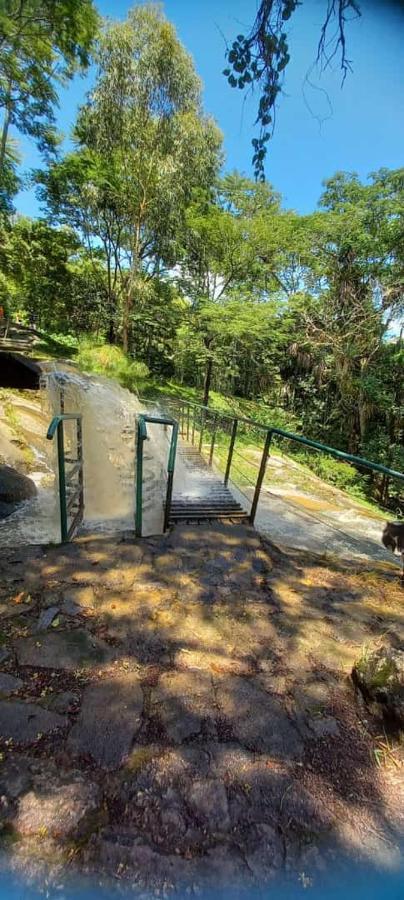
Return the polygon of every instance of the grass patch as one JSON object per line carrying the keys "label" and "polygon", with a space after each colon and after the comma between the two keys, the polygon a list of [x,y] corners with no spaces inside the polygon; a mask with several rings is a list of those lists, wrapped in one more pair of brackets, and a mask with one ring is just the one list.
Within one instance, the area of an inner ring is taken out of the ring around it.
{"label": "grass patch", "polygon": [[118,346],[102,343],[96,343],[92,340],[82,339],[78,345],[76,362],[82,370],[91,373],[103,375],[116,380],[124,387],[136,393],[141,393],[149,374],[149,370],[145,363],[134,360],[123,352]]}

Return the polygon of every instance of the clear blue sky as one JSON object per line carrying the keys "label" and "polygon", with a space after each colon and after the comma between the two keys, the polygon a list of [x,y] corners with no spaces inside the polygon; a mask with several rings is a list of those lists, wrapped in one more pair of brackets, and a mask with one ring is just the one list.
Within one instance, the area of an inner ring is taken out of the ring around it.
{"label": "clear blue sky", "polygon": [[[305,85],[305,76],[315,56],[319,32],[327,0],[304,0],[290,27],[291,59],[277,116],[276,132],[270,147],[266,169],[268,179],[283,196],[284,205],[306,213],[315,208],[321,191],[321,181],[338,170],[357,171],[362,178],[382,166],[393,168],[403,165],[404,127],[404,11],[402,3],[385,0],[360,0],[363,16],[348,26],[348,56],[353,62],[353,74],[349,75],[342,91],[339,67],[319,80],[314,72],[312,77],[317,85],[327,90],[332,107],[331,113],[323,92]],[[167,0],[163,5],[167,17],[175,24],[180,38],[194,58],[196,68],[203,81],[205,110],[216,119],[224,135],[227,170],[237,169],[251,176],[251,139],[253,135],[254,101],[243,101],[243,93],[229,87],[222,71],[225,66],[225,38],[230,40],[239,33],[248,31],[257,8],[254,0]],[[58,125],[68,140],[77,109],[94,79],[94,71],[83,78],[76,78],[61,95]],[[132,3],[128,0],[97,0],[101,14],[113,18],[124,18]],[[36,215],[39,211],[33,191],[24,191],[17,198],[17,209],[25,214]],[[24,166],[28,168],[39,164],[39,158],[30,141],[21,142]]]}

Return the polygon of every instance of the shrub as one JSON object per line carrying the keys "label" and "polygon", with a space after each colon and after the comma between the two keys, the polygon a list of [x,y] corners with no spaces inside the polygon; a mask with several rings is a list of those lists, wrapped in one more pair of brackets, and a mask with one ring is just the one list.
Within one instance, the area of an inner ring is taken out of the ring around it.
{"label": "shrub", "polygon": [[311,454],[306,452],[299,451],[293,452],[293,456],[306,465],[316,474],[325,481],[356,496],[365,498],[366,494],[366,485],[365,476],[361,475],[356,469],[349,464],[340,461],[329,456],[325,456],[319,453],[315,453]]}
{"label": "shrub", "polygon": [[46,339],[48,342],[57,344],[59,347],[64,348],[74,354],[76,352],[78,345],[78,340],[76,336],[70,334],[58,333],[51,333],[47,335]]}
{"label": "shrub", "polygon": [[87,338],[79,341],[77,359],[78,365],[86,371],[107,376],[116,380],[123,386],[133,391],[140,392],[150,373],[146,364],[132,359],[124,353],[122,349],[114,345],[97,343]]}

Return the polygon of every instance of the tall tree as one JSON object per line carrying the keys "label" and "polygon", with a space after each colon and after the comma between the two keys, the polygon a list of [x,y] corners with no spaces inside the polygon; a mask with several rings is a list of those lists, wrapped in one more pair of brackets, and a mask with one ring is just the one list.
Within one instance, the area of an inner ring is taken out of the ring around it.
{"label": "tall tree", "polygon": [[70,228],[53,229],[44,221],[18,217],[5,228],[0,256],[0,271],[2,275],[0,286],[1,304],[35,322],[38,327],[53,332],[77,332],[91,330],[98,331],[105,323],[105,270],[99,258],[96,267]]}
{"label": "tall tree", "polygon": [[[229,310],[233,310],[243,324],[238,341],[238,348],[241,353],[241,332],[247,333],[240,306],[234,303],[229,307],[226,302],[232,298],[236,289],[242,297],[262,302],[277,294],[282,288],[277,274],[280,270],[289,216],[280,212],[278,196],[268,184],[256,184],[235,173],[220,181],[213,197],[199,197],[187,210],[182,259],[179,271],[178,285],[191,304],[190,316],[195,319],[194,330],[203,335],[204,354],[199,353],[199,361],[204,357],[205,367],[203,402],[208,403],[214,367],[218,360],[216,348],[222,346],[224,334],[230,335],[229,328],[220,329],[220,317],[226,320]],[[238,331],[234,323],[234,337]],[[219,310],[212,309],[216,304]]]}
{"label": "tall tree", "polygon": [[[101,160],[104,184],[100,195],[98,183],[95,192],[95,211],[104,205],[109,219],[113,219],[113,265],[119,272],[119,289],[122,314],[121,328],[124,350],[131,348],[132,317],[140,300],[145,281],[175,264],[177,233],[194,189],[212,184],[220,161],[221,137],[214,123],[203,115],[201,107],[201,87],[190,58],[179,41],[172,25],[166,20],[158,7],[151,5],[133,8],[124,23],[106,25],[99,44],[96,86],[79,115],[76,131],[78,144]],[[102,212],[102,227],[105,231],[105,212]]]}
{"label": "tall tree", "polygon": [[295,338],[290,347],[304,384],[308,386],[308,373],[312,375],[315,389],[322,392],[324,411],[321,428],[328,428],[331,439],[356,452],[364,449],[375,408],[375,396],[383,387],[375,388],[375,375],[383,369],[379,364],[387,339],[393,340],[403,310],[404,292],[403,239],[402,220],[404,177],[402,169],[391,173],[382,170],[373,175],[370,184],[364,186],[354,174],[339,173],[327,182],[321,201],[322,211],[306,218],[305,228],[301,233],[300,253],[308,267],[302,277],[308,291],[286,310],[287,317],[295,309],[290,325]]}
{"label": "tall tree", "polygon": [[0,106],[3,116],[0,139],[0,178],[4,179],[7,143],[10,127],[35,139],[41,151],[53,149],[57,140],[54,110],[57,100],[57,85],[66,82],[76,70],[86,68],[89,62],[89,54],[98,26],[98,16],[92,0],[0,0]]}
{"label": "tall tree", "polygon": [[44,170],[36,173],[39,186],[38,193],[47,210],[48,220],[55,225],[64,225],[73,229],[88,251],[88,262],[93,264],[94,270],[98,270],[101,247],[106,270],[105,289],[105,313],[109,343],[115,343],[119,319],[120,281],[121,270],[125,263],[126,218],[122,211],[122,196],[119,172],[98,152],[84,147],[64,157]]}
{"label": "tall tree", "polygon": [[5,147],[3,165],[0,171],[0,218],[3,218],[13,211],[13,198],[20,188],[21,180],[18,174],[18,165],[20,161],[20,157],[16,143],[11,137],[8,137]]}

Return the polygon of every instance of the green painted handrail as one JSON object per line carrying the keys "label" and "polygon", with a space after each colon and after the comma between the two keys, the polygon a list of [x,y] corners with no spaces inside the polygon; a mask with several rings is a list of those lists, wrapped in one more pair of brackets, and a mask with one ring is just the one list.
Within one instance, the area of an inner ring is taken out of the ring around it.
{"label": "green painted handrail", "polygon": [[[46,436],[48,440],[52,440],[56,432],[57,437],[58,471],[60,516],[61,542],[64,543],[70,540],[77,526],[83,517],[84,504],[83,499],[82,443],[82,417],[78,414],[59,414],[51,420]],[[70,461],[65,458],[64,443],[64,424],[65,420],[76,421],[77,433],[77,460],[74,460],[75,466],[74,472],[78,474],[78,487],[74,499],[79,501],[79,508],[69,527],[68,520],[68,514],[73,504],[73,497],[67,500],[66,491],[67,484],[65,464]]]}
{"label": "green painted handrail", "polygon": [[48,428],[46,437],[50,440],[53,438],[55,433],[61,422],[65,420],[81,420],[81,415],[77,414],[59,414],[53,418]]}
{"label": "green painted handrail", "polygon": [[[181,403],[187,403],[193,408],[197,408],[205,411],[212,415],[218,414],[220,418],[232,421],[236,419],[238,423],[242,423],[247,424],[265,432],[271,431],[272,435],[276,435],[329,454],[343,460],[387,475],[393,478],[397,478],[404,481],[404,473],[389,468],[381,464],[372,462],[364,458],[353,455],[297,434],[289,432],[271,425],[267,425],[259,423],[252,419],[232,416],[218,411],[211,407],[189,401],[181,401]],[[167,398],[168,402],[175,403],[178,398]]]}
{"label": "green painted handrail", "polygon": [[143,441],[148,440],[147,427],[147,423],[164,425],[172,427],[172,432],[167,467],[167,481],[166,500],[164,518],[164,532],[168,527],[171,504],[178,434],[178,423],[175,419],[165,416],[165,417],[142,414],[138,417],[137,434],[136,479],[135,533],[137,537],[142,537],[143,501]]}
{"label": "green painted handrail", "polygon": [[271,425],[266,425],[249,418],[232,416],[221,412],[211,407],[175,397],[159,398],[159,402],[165,403],[169,406],[180,407],[180,414],[184,414],[184,408],[193,409],[192,443],[194,443],[194,436],[196,424],[196,411],[200,410],[199,452],[202,452],[203,433],[207,417],[214,416],[209,461],[211,465],[213,458],[213,450],[217,425],[219,419],[232,422],[231,436],[224,479],[224,485],[228,484],[237,432],[240,423],[262,431],[265,435],[265,443],[255,487],[249,519],[252,524],[254,523],[271,443],[272,439],[275,435],[334,457],[355,466],[379,473],[400,481],[404,481],[404,473],[392,469],[386,466],[346,452],[322,443]]}

